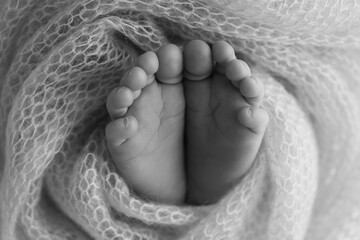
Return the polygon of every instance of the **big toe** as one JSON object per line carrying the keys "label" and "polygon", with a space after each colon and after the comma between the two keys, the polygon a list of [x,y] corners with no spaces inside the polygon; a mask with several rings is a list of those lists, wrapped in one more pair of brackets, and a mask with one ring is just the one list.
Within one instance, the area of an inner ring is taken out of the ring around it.
{"label": "big toe", "polygon": [[191,80],[202,80],[208,77],[212,74],[213,66],[212,52],[209,45],[203,41],[199,40],[194,40],[186,44],[184,48],[184,75],[186,79]]}

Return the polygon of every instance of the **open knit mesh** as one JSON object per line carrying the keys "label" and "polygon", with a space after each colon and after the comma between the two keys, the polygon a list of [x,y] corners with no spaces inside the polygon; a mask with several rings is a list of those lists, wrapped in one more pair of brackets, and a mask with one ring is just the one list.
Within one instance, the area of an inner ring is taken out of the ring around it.
{"label": "open knit mesh", "polygon": [[[46,240],[95,239],[99,240],[132,239],[239,239],[280,240],[360,239],[360,91],[360,3],[356,0],[131,0],[0,0],[0,89],[1,93],[0,126],[0,240]],[[210,43],[220,39],[228,41],[239,55],[247,59],[254,74],[265,83],[266,91],[264,105],[270,116],[270,122],[257,158],[250,171],[234,189],[216,204],[207,207],[177,206],[158,204],[136,197],[121,178],[113,164],[104,143],[104,127],[109,120],[105,110],[105,97],[117,84],[123,73],[132,66],[137,56],[144,51],[157,49],[168,42],[180,44],[195,38],[202,39]]]}

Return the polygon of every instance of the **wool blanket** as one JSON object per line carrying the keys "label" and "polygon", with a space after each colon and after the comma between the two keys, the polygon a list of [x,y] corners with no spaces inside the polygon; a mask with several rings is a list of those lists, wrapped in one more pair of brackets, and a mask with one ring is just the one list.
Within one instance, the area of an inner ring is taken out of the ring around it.
{"label": "wool blanket", "polygon": [[[360,1],[354,0],[74,0],[0,0],[0,11],[0,240],[73,240],[90,239],[103,240],[126,239],[199,239],[313,240],[360,239]],[[137,197],[119,175],[108,153],[104,138],[104,126],[110,121],[105,109],[106,96],[117,85],[123,73],[133,65],[136,57],[144,51],[155,50],[169,42],[181,45],[192,39],[201,39],[209,43],[224,39],[233,46],[238,57],[244,59],[250,64],[253,74],[267,86],[264,107],[270,115],[270,122],[255,162],[246,176],[220,201],[210,206],[172,205],[160,204]]]}

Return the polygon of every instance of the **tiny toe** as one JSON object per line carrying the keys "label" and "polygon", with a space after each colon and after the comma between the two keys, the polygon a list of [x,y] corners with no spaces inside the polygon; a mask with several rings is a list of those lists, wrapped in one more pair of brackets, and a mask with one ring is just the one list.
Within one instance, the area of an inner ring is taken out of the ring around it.
{"label": "tiny toe", "polygon": [[134,99],[134,95],[132,91],[128,88],[123,86],[123,87],[116,88],[112,90],[107,99],[106,104],[107,109],[112,119],[115,119],[124,116],[126,112],[128,107],[133,103]]}
{"label": "tiny toe", "polygon": [[212,74],[213,67],[213,63],[211,49],[209,45],[203,41],[199,40],[193,40],[187,44],[184,48],[184,75],[186,79],[191,80],[201,80],[205,79]]}
{"label": "tiny toe", "polygon": [[136,62],[136,66],[138,66],[144,69],[148,76],[156,73],[158,70],[159,66],[159,62],[157,56],[154,52],[150,51],[147,52],[139,56]]}
{"label": "tiny toe", "polygon": [[237,59],[233,59],[226,65],[225,72],[226,77],[231,81],[236,82],[238,82],[247,77],[251,76],[251,71],[249,67],[244,61]]}
{"label": "tiny toe", "polygon": [[115,152],[119,150],[118,147],[127,139],[132,137],[136,132],[138,128],[138,123],[136,119],[132,116],[126,116],[126,117],[114,120],[107,125],[105,130],[106,136],[107,144],[110,150]]}
{"label": "tiny toe", "polygon": [[136,91],[140,90],[146,86],[147,84],[147,74],[145,70],[140,67],[136,66],[131,69],[126,73],[121,81],[121,86],[125,86],[135,92]]}
{"label": "tiny toe", "polygon": [[155,79],[155,75],[154,74],[158,71],[159,67],[159,61],[157,56],[154,52],[150,51],[147,52],[139,56],[136,62],[136,65],[144,70],[147,76],[147,85],[151,83]]}
{"label": "tiny toe", "polygon": [[245,78],[239,82],[239,87],[238,85],[241,94],[250,105],[255,106],[260,106],[263,100],[264,94],[265,91],[263,82],[252,76]]}
{"label": "tiny toe", "polygon": [[216,63],[216,71],[221,74],[225,74],[225,70],[228,63],[235,59],[236,59],[235,52],[231,45],[224,41],[218,41],[213,44],[212,49],[213,58]]}
{"label": "tiny toe", "polygon": [[238,119],[240,123],[241,124],[257,134],[263,134],[265,130],[269,120],[269,116],[267,112],[263,109],[258,107],[246,106],[248,107],[242,107],[238,113]]}
{"label": "tiny toe", "polygon": [[179,83],[182,79],[183,61],[182,57],[182,53],[178,46],[177,46],[173,44],[169,44],[162,47],[156,52],[158,59],[159,63],[159,67],[157,72],[156,73],[156,79],[163,83],[170,84],[174,84]]}

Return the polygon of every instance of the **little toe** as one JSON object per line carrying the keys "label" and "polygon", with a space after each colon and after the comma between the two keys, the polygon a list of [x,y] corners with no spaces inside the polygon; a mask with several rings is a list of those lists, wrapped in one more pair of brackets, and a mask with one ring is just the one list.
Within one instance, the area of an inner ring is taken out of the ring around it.
{"label": "little toe", "polygon": [[156,73],[156,79],[163,83],[170,84],[175,84],[181,82],[182,79],[183,63],[182,53],[178,46],[177,46],[173,44],[169,44],[162,47],[156,52],[158,59],[159,63],[159,67],[157,72]]}
{"label": "little toe", "polygon": [[128,107],[133,103],[134,99],[134,95],[133,91],[126,87],[122,86],[123,87],[116,88],[112,90],[107,99],[106,104],[107,109],[110,115],[113,120],[122,117],[126,114]]}
{"label": "little toe", "polygon": [[247,106],[241,108],[238,113],[238,121],[245,127],[249,129],[256,134],[260,134],[261,135],[263,134],[265,130],[269,120],[269,116],[267,112],[263,109],[259,107]]}
{"label": "little toe", "polygon": [[213,44],[212,49],[212,54],[213,58],[216,63],[216,71],[221,74],[225,74],[225,70],[228,63],[229,63],[233,60],[236,59],[235,52],[231,45],[224,41],[217,41]]}
{"label": "little toe", "polygon": [[117,119],[109,123],[106,127],[105,134],[106,132],[106,139],[109,150],[113,153],[119,152],[119,148],[123,142],[132,137],[136,132],[138,128],[138,123],[136,119],[132,116],[125,116],[127,117]]}
{"label": "little toe", "polygon": [[199,40],[193,40],[188,43],[184,48],[184,75],[186,79],[191,80],[202,80],[208,78],[212,74],[213,66],[213,62],[211,49],[209,45],[203,41]]}

